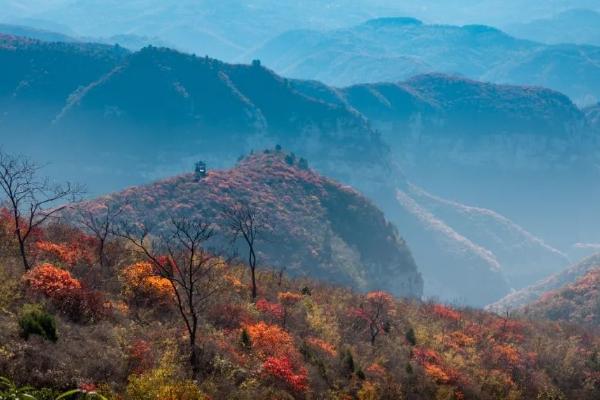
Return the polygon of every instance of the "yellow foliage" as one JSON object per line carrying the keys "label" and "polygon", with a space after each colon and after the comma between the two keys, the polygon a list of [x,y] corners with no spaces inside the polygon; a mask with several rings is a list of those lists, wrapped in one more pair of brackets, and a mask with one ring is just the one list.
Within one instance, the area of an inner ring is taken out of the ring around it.
{"label": "yellow foliage", "polygon": [[173,297],[173,287],[168,279],[158,276],[153,273],[153,268],[151,264],[147,262],[139,262],[127,267],[123,270],[122,275],[124,282],[124,294],[129,298],[133,300],[138,299],[143,299],[163,303],[169,302]]}
{"label": "yellow foliage", "polygon": [[338,331],[338,324],[334,317],[332,317],[324,312],[322,307],[319,306],[309,299],[305,299],[304,303],[306,310],[306,320],[310,328],[318,334],[317,336],[330,343],[338,343],[340,339],[340,335]]}
{"label": "yellow foliage", "polygon": [[366,381],[362,384],[362,386],[360,390],[359,390],[357,394],[358,400],[375,400],[379,399],[378,390],[377,386],[370,382]]}
{"label": "yellow foliage", "polygon": [[126,390],[126,398],[129,400],[206,400],[207,398],[200,390],[193,381],[177,377],[178,366],[174,351],[169,350],[164,354],[158,367],[138,375],[131,375]]}

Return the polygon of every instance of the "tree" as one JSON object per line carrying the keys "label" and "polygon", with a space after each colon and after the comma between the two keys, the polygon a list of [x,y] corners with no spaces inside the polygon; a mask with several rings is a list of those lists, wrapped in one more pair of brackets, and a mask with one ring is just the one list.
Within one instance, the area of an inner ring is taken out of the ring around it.
{"label": "tree", "polygon": [[214,252],[207,251],[205,247],[214,234],[213,224],[197,219],[178,219],[172,218],[169,229],[156,237],[152,237],[150,228],[145,224],[131,225],[122,223],[114,233],[127,240],[153,265],[156,276],[166,279],[170,283],[175,299],[176,306],[187,330],[189,340],[190,362],[193,379],[199,374],[199,350],[197,344],[197,335],[201,314],[204,310],[210,298],[220,290],[222,286],[219,276],[218,269],[225,264]]}
{"label": "tree", "polygon": [[371,345],[375,344],[376,339],[382,331],[388,331],[391,318],[395,311],[394,301],[391,295],[382,291],[376,291],[368,293],[359,308],[355,309],[354,313],[358,319],[358,322],[366,324],[366,329],[369,335]]}
{"label": "tree", "polygon": [[109,202],[110,201],[105,201],[96,209],[92,210],[85,208],[81,208],[78,210],[79,218],[79,223],[95,236],[98,242],[98,260],[101,267],[105,266],[107,262],[105,252],[106,244],[113,232],[113,226],[122,212],[123,208]]}
{"label": "tree", "polygon": [[52,184],[48,178],[37,177],[41,167],[35,163],[24,157],[10,155],[0,151],[0,189],[4,193],[6,206],[10,212],[15,236],[19,246],[19,251],[25,271],[31,268],[27,252],[27,245],[33,232],[48,220],[58,214],[67,207],[67,204],[59,204],[65,201],[74,201],[83,191],[81,187],[70,183],[61,184]]}
{"label": "tree", "polygon": [[264,216],[257,208],[246,203],[238,203],[233,206],[224,210],[224,214],[227,221],[232,242],[236,242],[238,239],[242,239],[248,249],[248,265],[251,272],[252,298],[254,302],[257,296],[256,271],[257,260],[256,255],[256,245],[258,240],[263,233],[266,223]]}

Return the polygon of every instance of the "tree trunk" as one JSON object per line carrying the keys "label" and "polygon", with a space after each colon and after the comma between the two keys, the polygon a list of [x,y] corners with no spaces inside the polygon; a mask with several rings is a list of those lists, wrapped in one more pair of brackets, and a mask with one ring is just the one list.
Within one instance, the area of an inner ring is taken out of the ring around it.
{"label": "tree trunk", "polygon": [[100,267],[104,267],[105,265],[105,261],[104,250],[105,244],[104,240],[100,240],[99,247],[99,261]]}
{"label": "tree trunk", "polygon": [[252,297],[253,301],[255,301],[257,296],[257,291],[255,273],[255,267],[251,267],[251,272],[252,290]]}
{"label": "tree trunk", "polygon": [[25,246],[25,244],[20,235],[18,235],[19,249],[23,264],[25,271],[27,271],[30,269],[30,265],[28,260],[27,257]]}
{"label": "tree trunk", "polygon": [[253,248],[251,245],[249,255],[249,265],[251,270],[252,290],[252,297],[253,301],[255,301],[257,296],[257,291],[255,274],[256,264],[256,256]]}

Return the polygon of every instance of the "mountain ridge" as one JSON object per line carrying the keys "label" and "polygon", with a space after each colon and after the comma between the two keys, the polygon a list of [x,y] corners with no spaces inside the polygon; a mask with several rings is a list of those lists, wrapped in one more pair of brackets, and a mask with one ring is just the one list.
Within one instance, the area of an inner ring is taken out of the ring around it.
{"label": "mountain ridge", "polygon": [[[600,47],[569,45],[552,46],[513,37],[496,28],[483,25],[466,25],[460,26],[410,23],[394,23],[395,19],[385,20],[389,23],[378,23],[374,20],[348,28],[326,31],[295,31],[281,34],[268,42],[251,56],[260,59],[273,66],[274,70],[296,79],[316,79],[335,86],[346,86],[358,83],[372,83],[403,80],[420,73],[442,72],[448,74],[459,74],[475,79],[492,81],[496,83],[525,84],[549,87],[567,94],[578,103],[587,104],[600,96],[597,61],[600,57]],[[356,73],[343,68],[344,63],[351,63]],[[535,74],[540,70],[544,70],[545,74]],[[563,73],[570,70],[578,74]]]}

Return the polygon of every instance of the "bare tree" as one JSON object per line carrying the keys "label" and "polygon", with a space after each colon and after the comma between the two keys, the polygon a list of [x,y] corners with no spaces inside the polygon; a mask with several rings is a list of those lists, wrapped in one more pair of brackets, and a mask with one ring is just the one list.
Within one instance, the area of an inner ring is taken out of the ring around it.
{"label": "bare tree", "polygon": [[0,150],[0,187],[5,197],[5,203],[12,217],[14,226],[14,234],[18,242],[19,250],[25,270],[31,269],[27,251],[27,244],[32,232],[43,224],[50,218],[54,217],[68,206],[64,202],[74,201],[84,192],[81,187],[70,183],[60,184],[52,184],[48,178],[40,178],[38,174],[41,167],[25,157],[6,154]]}
{"label": "bare tree", "polygon": [[128,240],[153,266],[156,275],[167,279],[171,284],[177,308],[186,327],[189,339],[190,362],[193,379],[199,374],[199,349],[197,345],[197,335],[201,314],[204,310],[210,298],[222,288],[222,282],[219,278],[218,270],[223,261],[213,252],[206,250],[205,246],[214,234],[213,225],[199,220],[176,219],[172,218],[168,232],[152,238],[150,229],[145,224],[133,225],[121,223],[115,234]]}
{"label": "bare tree", "polygon": [[234,243],[240,239],[244,242],[248,249],[248,265],[251,271],[252,299],[255,300],[257,296],[256,271],[257,260],[256,253],[256,245],[258,240],[264,232],[266,225],[265,217],[260,213],[258,208],[252,206],[246,203],[238,203],[224,210],[223,212],[226,218],[231,238]]}
{"label": "bare tree", "polygon": [[105,252],[106,244],[113,233],[113,226],[122,212],[122,207],[105,200],[98,211],[83,207],[78,208],[78,217],[79,223],[95,236],[98,242],[98,258],[100,266],[104,267],[107,263]]}

